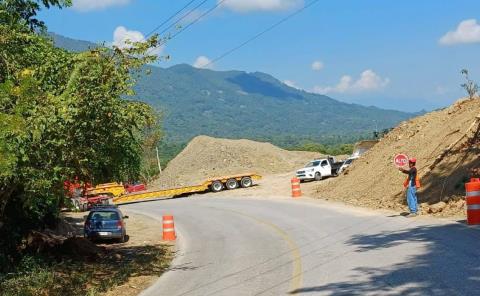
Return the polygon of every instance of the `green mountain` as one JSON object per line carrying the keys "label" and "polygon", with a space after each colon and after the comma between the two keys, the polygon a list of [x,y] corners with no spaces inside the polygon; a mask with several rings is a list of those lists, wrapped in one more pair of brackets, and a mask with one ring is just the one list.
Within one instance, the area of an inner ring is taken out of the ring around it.
{"label": "green mountain", "polygon": [[[205,69],[198,69],[185,64],[165,68],[147,66],[151,73],[140,78],[136,87],[137,98],[148,103],[163,112],[166,135],[169,142],[185,142],[197,135],[203,134],[218,137],[266,140],[282,146],[292,146],[304,141],[314,141],[329,144],[356,140],[372,133],[376,126],[380,129],[394,126],[400,122],[413,116],[413,114],[339,102],[329,97],[310,93],[290,87],[271,76],[262,72],[249,73],[241,71],[216,71]],[[89,43],[52,35],[57,45],[70,50],[80,51],[96,45]]]}

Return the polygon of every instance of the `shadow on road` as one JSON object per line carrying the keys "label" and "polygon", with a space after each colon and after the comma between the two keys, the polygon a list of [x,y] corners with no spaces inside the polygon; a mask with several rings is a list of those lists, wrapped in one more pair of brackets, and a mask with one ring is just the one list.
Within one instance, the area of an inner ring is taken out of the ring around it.
{"label": "shadow on road", "polygon": [[325,285],[306,287],[292,291],[289,294],[319,293],[323,295],[372,295],[393,292],[403,295],[478,295],[480,286],[480,251],[478,247],[480,240],[480,229],[474,229],[457,224],[447,224],[449,225],[422,226],[395,232],[382,232],[371,235],[356,235],[346,243],[356,247],[355,252],[368,252],[392,247],[410,242],[423,242],[426,247],[425,251],[420,254],[412,256],[409,261],[393,265],[387,268],[373,268],[359,267],[354,270],[361,276],[344,281],[331,283]]}

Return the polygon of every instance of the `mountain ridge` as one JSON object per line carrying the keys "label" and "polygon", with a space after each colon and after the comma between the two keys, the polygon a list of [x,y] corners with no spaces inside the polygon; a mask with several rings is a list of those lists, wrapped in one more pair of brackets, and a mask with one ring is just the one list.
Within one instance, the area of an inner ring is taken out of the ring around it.
{"label": "mountain ridge", "polygon": [[[369,136],[376,126],[380,129],[392,127],[404,120],[413,117],[413,113],[382,109],[374,106],[366,106],[341,102],[324,95],[315,94],[288,86],[270,74],[261,72],[248,72],[235,70],[221,71],[195,68],[187,64],[177,64],[166,68],[150,65],[145,66],[149,71],[150,75],[141,75],[135,87],[136,94],[135,99],[151,104],[164,115],[164,125],[167,140],[173,142],[186,142],[198,135],[237,139],[242,138],[266,141],[285,147],[297,145],[302,142],[313,141],[327,144],[331,143],[350,142]],[[57,46],[79,52],[99,45],[85,41],[79,41],[51,33],[52,38]]]}

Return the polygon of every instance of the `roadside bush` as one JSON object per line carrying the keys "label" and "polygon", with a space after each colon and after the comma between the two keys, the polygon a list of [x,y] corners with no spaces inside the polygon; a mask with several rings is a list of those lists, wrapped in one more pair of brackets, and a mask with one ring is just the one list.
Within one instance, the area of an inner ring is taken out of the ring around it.
{"label": "roadside bush", "polygon": [[[14,23],[2,22],[5,8],[23,1],[0,1],[0,238],[0,271],[7,270],[9,265],[19,259],[17,247],[24,235],[31,229],[40,229],[56,221],[64,195],[63,182],[76,176],[93,183],[112,181],[135,180],[140,176],[142,169],[142,158],[145,149],[150,149],[160,138],[159,120],[151,107],[134,99],[135,94],[132,90],[135,80],[143,65],[153,61],[157,57],[146,54],[149,48],[156,46],[158,41],[156,35],[145,42],[132,44],[127,50],[101,48],[77,54],[54,47],[52,41],[32,30],[36,25],[25,20]],[[70,1],[43,1],[44,4],[53,3],[66,3]]]}

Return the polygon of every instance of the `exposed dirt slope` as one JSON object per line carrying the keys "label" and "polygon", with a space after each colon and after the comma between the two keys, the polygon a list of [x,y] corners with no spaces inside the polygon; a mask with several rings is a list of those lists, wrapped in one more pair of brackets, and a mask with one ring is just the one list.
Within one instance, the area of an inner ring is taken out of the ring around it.
{"label": "exposed dirt slope", "polygon": [[[440,154],[451,144],[457,141],[473,122],[480,111],[480,100],[461,100],[445,109],[427,114],[402,123],[370,150],[354,163],[352,167],[342,176],[322,182],[317,188],[317,197],[341,200],[352,204],[375,208],[382,208],[405,209],[405,201],[402,184],[406,177],[393,166],[393,159],[396,154],[403,153],[417,158],[417,165],[423,186],[419,192],[419,202],[437,203],[443,200],[449,203],[443,211],[449,215],[463,213],[463,201],[458,201],[464,194],[464,181],[468,179],[468,169],[479,165],[478,156],[478,149],[461,149],[466,140],[464,138],[431,172],[429,168]],[[428,210],[427,204],[423,204],[424,211]]]}
{"label": "exposed dirt slope", "polygon": [[264,143],[247,140],[238,140],[220,139],[204,136],[198,136],[192,140],[182,152],[174,159],[169,164],[162,174],[161,178],[157,180],[152,184],[151,188],[163,188],[175,186],[195,185],[201,183],[207,179],[213,177],[251,172],[262,174],[271,174],[287,172],[291,172],[300,167],[312,159],[321,156],[319,153],[288,151],[275,146],[269,143]]}

